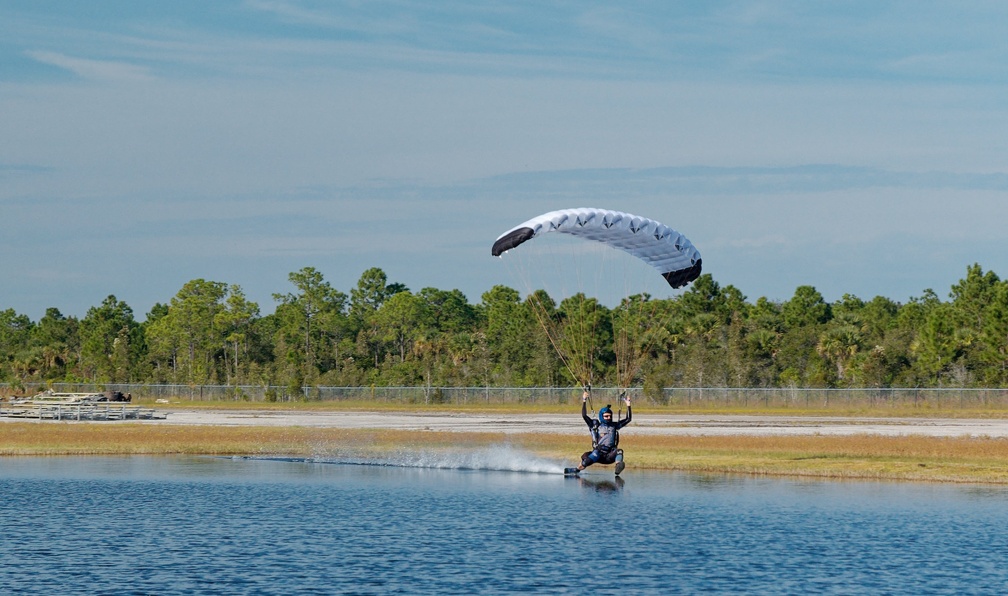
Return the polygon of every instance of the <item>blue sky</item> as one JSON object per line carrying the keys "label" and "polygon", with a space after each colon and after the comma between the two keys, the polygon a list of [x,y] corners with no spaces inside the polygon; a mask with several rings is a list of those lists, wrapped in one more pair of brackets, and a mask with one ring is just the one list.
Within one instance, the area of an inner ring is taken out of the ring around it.
{"label": "blue sky", "polygon": [[0,304],[37,320],[49,306],[79,317],[112,293],[129,304],[140,321],[156,302],[168,302],[186,281],[199,278],[239,285],[268,314],[276,307],[271,294],[293,291],[287,275],[309,265],[346,293],[368,267],[378,267],[409,288],[461,289],[473,303],[498,282],[518,287],[488,251],[497,234],[544,211],[582,206],[613,208],[658,219],[692,239],[717,283],[736,286],[750,299],[788,300],[799,285],[813,285],[830,301],[849,293],[867,299],[880,295],[902,302],[933,288],[942,298],[973,262],[1008,277],[1008,7],[1001,2],[641,2],[628,8],[605,2],[317,2],[286,0],[76,2],[56,0],[8,0],[0,4]]}

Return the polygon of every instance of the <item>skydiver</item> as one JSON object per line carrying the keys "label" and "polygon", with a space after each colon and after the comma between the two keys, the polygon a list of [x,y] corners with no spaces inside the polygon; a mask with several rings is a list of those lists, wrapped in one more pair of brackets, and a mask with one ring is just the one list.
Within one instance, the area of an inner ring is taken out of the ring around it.
{"label": "skydiver", "polygon": [[599,411],[597,420],[589,417],[587,413],[587,402],[589,395],[587,390],[583,393],[581,414],[590,431],[593,442],[593,451],[586,452],[582,455],[580,464],[576,469],[580,471],[595,463],[606,464],[616,464],[614,473],[618,476],[622,472],[625,466],[623,459],[623,450],[618,448],[619,436],[618,430],[631,422],[631,400],[626,394],[622,396],[627,407],[627,417],[619,422],[613,422],[613,416],[611,408],[608,404]]}

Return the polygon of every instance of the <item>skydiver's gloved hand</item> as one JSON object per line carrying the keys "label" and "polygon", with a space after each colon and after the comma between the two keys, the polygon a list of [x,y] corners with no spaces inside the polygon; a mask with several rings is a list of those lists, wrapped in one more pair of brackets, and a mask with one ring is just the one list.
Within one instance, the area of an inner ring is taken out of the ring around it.
{"label": "skydiver's gloved hand", "polygon": [[589,395],[587,391],[584,391],[583,394],[582,399],[583,403],[586,403]]}
{"label": "skydiver's gloved hand", "polygon": [[627,407],[630,407],[631,403],[630,397],[625,395],[624,397],[624,401]]}

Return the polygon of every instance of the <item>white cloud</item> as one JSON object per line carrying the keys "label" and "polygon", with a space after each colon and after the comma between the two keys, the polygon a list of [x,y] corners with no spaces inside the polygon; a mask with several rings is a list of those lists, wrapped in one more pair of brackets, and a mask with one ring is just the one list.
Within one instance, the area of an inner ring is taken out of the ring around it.
{"label": "white cloud", "polygon": [[243,3],[250,9],[273,15],[284,22],[293,24],[332,28],[348,28],[360,24],[351,18],[340,18],[333,13],[322,10],[315,10],[307,9],[296,3],[277,0],[247,0]]}
{"label": "white cloud", "polygon": [[778,234],[770,235],[746,237],[734,237],[723,241],[724,246],[731,249],[761,249],[771,247],[784,247],[792,243],[784,236]]}
{"label": "white cloud", "polygon": [[26,55],[39,62],[64,69],[86,80],[140,82],[150,81],[154,78],[146,67],[122,62],[103,60],[94,60],[69,56],[56,52],[35,50],[25,51]]}

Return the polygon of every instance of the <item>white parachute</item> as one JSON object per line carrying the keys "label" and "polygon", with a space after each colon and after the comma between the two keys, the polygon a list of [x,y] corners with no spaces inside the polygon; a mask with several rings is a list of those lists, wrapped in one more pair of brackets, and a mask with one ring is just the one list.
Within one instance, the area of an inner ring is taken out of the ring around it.
{"label": "white parachute", "polygon": [[[669,288],[682,288],[699,277],[703,268],[700,254],[690,241],[677,231],[655,220],[620,211],[594,208],[572,208],[544,213],[506,231],[497,238],[492,247],[492,255],[502,257],[517,279],[523,283],[526,300],[573,381],[584,386],[597,385],[597,381],[614,383],[625,389],[640,381],[641,365],[669,337],[667,301],[652,299],[668,293]],[[605,372],[610,358],[614,358],[614,372]],[[608,297],[611,307],[601,304]]]}
{"label": "white parachute", "polygon": [[591,208],[577,208],[552,211],[531,219],[500,235],[492,247],[492,256],[498,256],[541,234],[557,232],[600,242],[622,250],[642,260],[656,269],[666,280],[672,288],[682,287],[699,277],[702,267],[701,255],[683,235],[659,222],[624,212]]}

